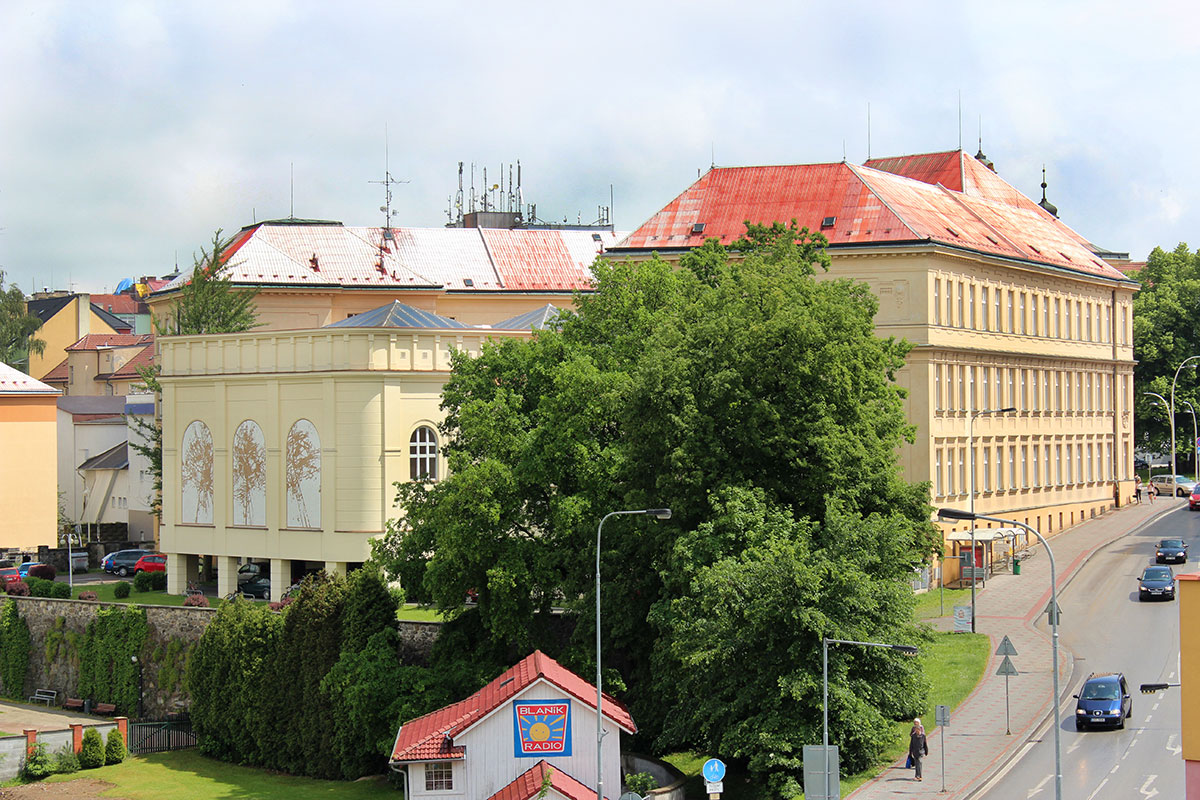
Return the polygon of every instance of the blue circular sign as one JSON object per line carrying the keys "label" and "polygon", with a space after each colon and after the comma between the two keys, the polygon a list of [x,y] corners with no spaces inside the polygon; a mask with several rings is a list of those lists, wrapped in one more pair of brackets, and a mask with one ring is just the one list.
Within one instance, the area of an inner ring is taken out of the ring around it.
{"label": "blue circular sign", "polygon": [[715,758],[711,758],[704,763],[702,770],[703,777],[710,782],[719,782],[724,778],[726,771],[726,765],[720,760]]}

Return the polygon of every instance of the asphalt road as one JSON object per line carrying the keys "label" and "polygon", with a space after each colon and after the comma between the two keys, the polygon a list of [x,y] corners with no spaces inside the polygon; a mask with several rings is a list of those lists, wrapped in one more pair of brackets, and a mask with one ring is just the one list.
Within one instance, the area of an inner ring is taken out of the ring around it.
{"label": "asphalt road", "polygon": [[[1192,546],[1189,564],[1171,566],[1175,572],[1197,570],[1196,558],[1200,558],[1200,512],[1190,512],[1184,507],[1141,531],[1123,538],[1096,554],[1060,595],[1060,643],[1075,655],[1074,675],[1063,687],[1067,695],[1060,711],[1063,781],[1062,800],[1176,800],[1184,796],[1184,766],[1180,753],[1180,702],[1178,690],[1170,689],[1156,695],[1140,695],[1137,686],[1149,682],[1178,682],[1179,620],[1176,602],[1138,602],[1137,579],[1145,565],[1154,564],[1154,546],[1159,538],[1181,537]],[[1012,763],[976,797],[986,800],[1054,800],[1054,732],[1047,724]],[[1124,672],[1133,696],[1133,712],[1124,730],[1074,730],[1075,694],[1090,672]]]}

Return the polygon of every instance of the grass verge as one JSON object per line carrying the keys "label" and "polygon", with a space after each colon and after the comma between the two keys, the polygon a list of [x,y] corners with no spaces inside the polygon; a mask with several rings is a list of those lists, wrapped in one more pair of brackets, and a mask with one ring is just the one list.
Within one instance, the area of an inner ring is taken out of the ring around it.
{"label": "grass verge", "polygon": [[[922,717],[928,732],[933,733],[934,706],[947,705],[953,710],[972,692],[982,677],[990,656],[990,642],[985,634],[936,633],[929,646],[922,646],[922,657],[926,673],[932,687]],[[887,768],[907,752],[910,721],[895,722],[893,742],[886,750],[884,765],[841,779],[841,793],[843,797]],[[663,755],[663,759],[688,776],[685,795],[689,798],[705,798],[700,769],[709,756],[690,752]],[[721,800],[768,800],[768,795],[752,782],[751,777],[736,764],[729,764]]]}
{"label": "grass verge", "polygon": [[258,800],[293,800],[297,798],[329,798],[333,800],[369,800],[375,798],[397,798],[399,793],[382,781],[324,781],[298,777],[230,764],[205,757],[197,751],[181,751],[129,759],[121,764],[47,778],[45,782],[63,782],[83,778],[90,778],[114,784],[106,795],[132,800],[193,800],[200,797],[209,800],[229,800],[251,798]]}
{"label": "grass verge", "polygon": [[[128,581],[131,585],[131,594],[126,598],[119,599],[114,596],[115,588],[120,582],[79,584],[76,585],[72,593],[72,597],[77,599],[81,592],[90,591],[96,593],[98,601],[116,603],[155,605],[171,605],[178,606],[182,605],[185,597],[181,595],[171,595],[163,591],[138,592],[132,589],[132,581]],[[215,598],[209,598],[210,602],[215,604]]]}
{"label": "grass verge", "polygon": [[963,589],[932,589],[917,596],[914,608],[914,615],[917,620],[923,620],[945,616],[952,616],[954,605],[969,605],[970,588]]}

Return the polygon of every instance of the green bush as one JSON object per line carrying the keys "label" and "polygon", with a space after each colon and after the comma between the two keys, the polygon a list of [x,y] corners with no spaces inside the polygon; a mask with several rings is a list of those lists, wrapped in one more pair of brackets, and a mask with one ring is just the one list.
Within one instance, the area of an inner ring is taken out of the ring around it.
{"label": "green bush", "polygon": [[114,588],[114,597],[117,599],[124,599],[129,597],[131,590],[130,583],[122,581],[116,584]]}
{"label": "green bush", "polygon": [[38,742],[34,745],[33,752],[27,758],[22,771],[25,777],[32,780],[39,780],[54,773],[54,763],[52,758],[46,751],[45,744]]}
{"label": "green bush", "polygon": [[19,581],[11,583],[6,586],[5,591],[8,595],[15,596],[30,596],[30,590],[28,584],[22,580]]}
{"label": "green bush", "polygon": [[74,751],[73,746],[71,742],[67,742],[54,753],[54,772],[58,774],[68,774],[80,771],[80,764],[78,756]]}
{"label": "green bush", "polygon": [[658,782],[649,772],[639,772],[625,775],[624,782],[629,791],[641,795],[645,795],[654,789],[658,787]]}
{"label": "green bush", "polygon": [[57,577],[57,569],[51,564],[44,563],[33,566],[28,569],[27,574],[32,577],[36,577],[50,581],[52,581]]}
{"label": "green bush", "polygon": [[105,764],[105,754],[104,743],[101,735],[94,727],[90,727],[85,730],[82,740],[82,744],[78,759],[81,767],[85,769],[99,768]]}
{"label": "green bush", "polygon": [[8,600],[0,614],[0,681],[3,687],[3,695],[13,699],[22,699],[26,696],[24,685],[28,669],[31,637],[27,623],[20,615],[16,603]]}
{"label": "green bush", "polygon": [[30,575],[26,581],[29,588],[29,596],[38,597],[60,598],[65,599],[70,597],[70,588],[68,584]]}
{"label": "green bush", "polygon": [[144,659],[142,650],[149,632],[144,609],[138,606],[115,605],[102,607],[87,627],[81,651],[77,690],[80,697],[89,697],[98,702],[111,702],[117,706],[119,713],[128,714],[138,707],[138,678],[140,664],[132,660],[133,655]]}
{"label": "green bush", "polygon": [[108,733],[105,751],[105,761],[106,765],[111,765],[118,764],[125,760],[127,752],[125,742],[119,729],[113,728]]}
{"label": "green bush", "polygon": [[141,592],[165,590],[167,586],[167,575],[165,571],[155,572],[147,572],[143,571],[136,574],[133,583],[134,591]]}

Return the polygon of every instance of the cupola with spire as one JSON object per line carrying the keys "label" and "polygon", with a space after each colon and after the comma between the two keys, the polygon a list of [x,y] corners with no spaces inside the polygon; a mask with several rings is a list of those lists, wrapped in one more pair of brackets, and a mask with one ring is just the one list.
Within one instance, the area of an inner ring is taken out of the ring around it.
{"label": "cupola with spire", "polygon": [[1046,171],[1043,165],[1043,179],[1041,184],[1042,192],[1042,197],[1038,205],[1057,219],[1059,211],[1055,205],[1048,201],[1046,194],[1047,185],[1046,180]]}

